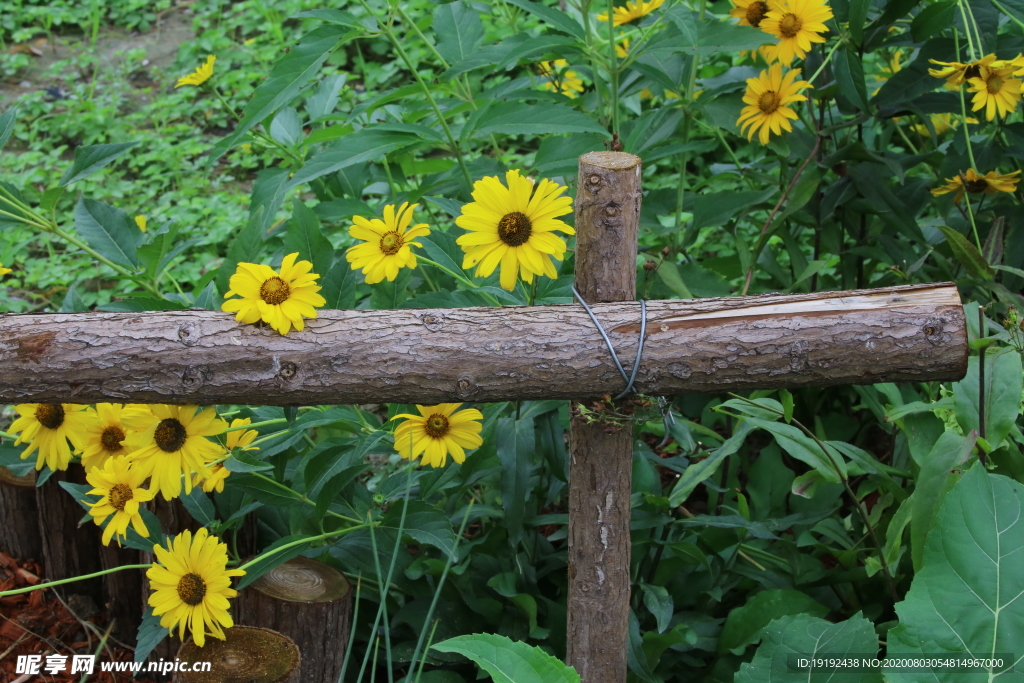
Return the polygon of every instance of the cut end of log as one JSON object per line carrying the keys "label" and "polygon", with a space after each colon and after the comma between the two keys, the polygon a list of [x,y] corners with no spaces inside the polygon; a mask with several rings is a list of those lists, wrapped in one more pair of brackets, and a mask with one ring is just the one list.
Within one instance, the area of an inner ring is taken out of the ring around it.
{"label": "cut end of log", "polygon": [[225,630],[226,640],[210,638],[204,647],[200,648],[190,639],[179,648],[177,656],[183,663],[211,662],[211,670],[204,672],[177,672],[173,680],[177,683],[284,683],[298,667],[301,659],[298,647],[291,639],[273,630],[255,627],[235,626]]}
{"label": "cut end of log", "polygon": [[276,567],[258,578],[251,584],[251,588],[259,591],[264,594],[287,602],[308,603],[332,602],[347,597],[351,591],[350,584],[342,573],[333,567],[323,562],[305,557],[296,557]]}
{"label": "cut end of log", "polygon": [[641,158],[632,154],[623,152],[605,151],[595,151],[582,154],[579,160],[581,166],[585,164],[611,170],[623,170],[632,168],[642,163]]}
{"label": "cut end of log", "polygon": [[5,467],[0,467],[0,484],[30,488],[36,487],[36,473],[31,471],[28,475],[20,476],[16,475]]}

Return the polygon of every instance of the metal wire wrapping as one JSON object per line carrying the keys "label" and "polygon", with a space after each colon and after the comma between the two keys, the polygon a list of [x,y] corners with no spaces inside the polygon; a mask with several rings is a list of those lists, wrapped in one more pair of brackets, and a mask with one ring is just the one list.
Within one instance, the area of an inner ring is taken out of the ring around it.
{"label": "metal wire wrapping", "polygon": [[642,359],[645,342],[645,336],[647,320],[646,313],[646,300],[640,300],[641,308],[641,325],[638,352],[631,373],[627,374],[621,363],[607,334],[591,309],[573,285],[572,290],[575,297],[584,308],[597,328],[605,343],[618,370],[627,384],[626,388],[613,399],[617,400],[634,391],[634,385]]}

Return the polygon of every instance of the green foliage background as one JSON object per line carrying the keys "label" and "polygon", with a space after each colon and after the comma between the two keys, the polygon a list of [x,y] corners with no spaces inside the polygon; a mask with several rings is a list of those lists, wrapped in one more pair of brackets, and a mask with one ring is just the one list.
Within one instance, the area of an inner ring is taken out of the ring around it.
{"label": "green foliage background", "polygon": [[[108,58],[98,50],[105,29],[149,31],[171,4],[123,1],[100,4],[22,2],[0,22],[9,45],[37,38],[80,42],[74,57],[52,64],[37,90],[4,100],[2,188],[53,224],[0,216],[0,262],[15,270],[0,283],[0,311],[218,309],[237,261],[276,263],[293,250],[314,261],[330,308],[454,307],[472,305],[570,302],[571,258],[535,291],[498,289],[496,274],[465,290],[447,273],[424,266],[371,288],[343,259],[352,215],[375,216],[385,203],[420,202],[419,218],[431,224],[424,254],[458,272],[455,219],[473,180],[514,168],[574,185],[578,154],[606,146],[613,133],[645,163],[638,288],[644,298],[688,298],[774,291],[807,292],[955,280],[967,304],[972,356],[964,381],[677,397],[669,430],[655,410],[635,423],[630,671],[637,681],[794,680],[802,675],[775,669],[783,652],[814,650],[807,633],[835,639],[837,652],[875,652],[885,640],[889,653],[1010,652],[1021,640],[1023,578],[1008,557],[1021,543],[1018,482],[1024,482],[1020,308],[1024,307],[1024,215],[1019,194],[1000,193],[966,208],[927,191],[971,167],[966,128],[978,173],[1018,170],[1024,154],[1021,115],[938,132],[932,114],[961,115],[960,97],[927,73],[930,59],[967,61],[964,21],[976,23],[980,52],[1011,58],[1024,51],[1024,6],[1018,1],[835,0],[827,44],[807,55],[803,77],[817,76],[795,131],[759,146],[737,135],[744,81],[761,71],[738,54],[767,40],[761,32],[733,25],[724,2],[668,2],[635,25],[612,29],[615,42],[630,38],[628,57],[614,58],[602,4],[460,0],[322,9],[308,0],[195,4],[194,33],[168,69],[145,67],[142,47]],[[483,405],[485,443],[461,465],[434,471],[401,468],[385,420],[411,406],[238,408],[255,421],[287,419],[287,429],[264,426],[262,450],[233,456],[226,492],[183,499],[191,514],[221,535],[256,514],[262,544],[328,559],[361,585],[348,680],[370,680],[369,656],[379,646],[378,681],[424,661],[423,683],[473,681],[475,672],[454,646],[430,651],[429,642],[484,631],[535,644],[559,658],[565,656],[567,405],[562,401]],[[537,62],[565,59],[587,87],[574,100],[544,88]],[[219,56],[214,81],[227,106],[207,88],[168,88],[210,54]],[[5,53],[0,65],[16,82],[28,59]],[[17,470],[19,452],[3,442],[2,463]],[[140,213],[150,220],[145,235],[130,220]],[[371,521],[348,533],[344,517]],[[969,589],[975,600],[946,600]]]}

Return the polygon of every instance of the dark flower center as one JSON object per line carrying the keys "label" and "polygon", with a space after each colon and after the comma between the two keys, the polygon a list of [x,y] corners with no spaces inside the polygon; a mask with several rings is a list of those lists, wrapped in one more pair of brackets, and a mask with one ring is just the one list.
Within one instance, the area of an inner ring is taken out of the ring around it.
{"label": "dark flower center", "polygon": [[966,67],[964,71],[964,79],[976,78],[980,77],[981,74],[979,65],[973,64]]}
{"label": "dark flower center", "polygon": [[432,414],[425,422],[425,430],[428,436],[435,438],[440,438],[447,434],[449,430],[449,420],[444,414]]}
{"label": "dark flower center", "polygon": [[974,180],[969,180],[964,183],[964,187],[971,193],[976,194],[986,191],[989,186],[988,182],[984,179],[978,179]]}
{"label": "dark flower center", "polygon": [[802,21],[794,14],[788,13],[779,21],[779,31],[784,38],[793,38],[799,33],[802,27]]}
{"label": "dark flower center", "polygon": [[765,114],[770,114],[775,112],[779,107],[781,103],[781,98],[775,91],[765,91],[760,97],[758,103],[759,109]]}
{"label": "dark flower center", "polygon": [[290,287],[285,281],[278,277],[273,277],[266,280],[262,285],[260,289],[260,296],[267,304],[274,305],[278,305],[288,300],[290,293]]}
{"label": "dark flower center", "polygon": [[993,74],[986,80],[987,90],[989,94],[996,94],[1001,90],[1004,80],[997,75]]}
{"label": "dark flower center", "polygon": [[133,493],[129,485],[121,483],[116,485],[111,488],[108,496],[111,506],[118,510],[123,512],[127,502],[133,499]]}
{"label": "dark flower center", "polygon": [[125,432],[118,426],[108,426],[102,433],[100,439],[102,446],[109,452],[117,452],[123,449],[121,443],[125,438]]}
{"label": "dark flower center", "polygon": [[190,573],[182,576],[177,586],[177,592],[182,602],[190,606],[196,606],[202,602],[207,590],[205,581],[198,575],[194,573]]}
{"label": "dark flower center", "polygon": [[753,27],[759,27],[760,23],[768,11],[767,3],[760,0],[750,3],[746,9],[746,21]]}
{"label": "dark flower center", "polygon": [[158,447],[167,452],[174,452],[180,450],[187,438],[187,433],[184,427],[177,419],[169,418],[161,421],[155,430],[154,437],[156,443]]}
{"label": "dark flower center", "polygon": [[498,226],[498,237],[509,246],[519,246],[527,242],[532,232],[532,224],[529,218],[521,212],[514,212],[504,215],[500,220]]}
{"label": "dark flower center", "polygon": [[65,413],[61,404],[39,404],[35,411],[35,417],[43,426],[49,429],[56,429],[63,424]]}
{"label": "dark flower center", "polygon": [[379,245],[380,250],[386,255],[394,255],[403,247],[404,241],[401,235],[398,232],[393,231],[385,233],[381,238]]}

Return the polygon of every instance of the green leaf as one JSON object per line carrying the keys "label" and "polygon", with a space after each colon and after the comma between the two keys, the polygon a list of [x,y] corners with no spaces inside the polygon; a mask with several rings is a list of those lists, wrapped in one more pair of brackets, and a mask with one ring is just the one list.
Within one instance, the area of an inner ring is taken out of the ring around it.
{"label": "green leaf", "polygon": [[872,4],[871,0],[850,0],[849,9],[848,23],[851,38],[858,47],[862,44],[864,28],[867,24],[866,18],[868,10]]}
{"label": "green leaf", "polygon": [[672,618],[674,607],[673,599],[665,587],[641,583],[644,604],[656,620],[658,633],[663,633],[668,627]]}
{"label": "green leaf", "polygon": [[530,493],[529,482],[533,467],[534,443],[535,439],[533,420],[502,417],[497,420],[495,432],[498,456],[501,463],[501,478],[500,489],[509,541],[515,549],[522,540],[525,505]]}
{"label": "green leaf", "polygon": [[658,268],[657,273],[659,278],[677,297],[686,299],[694,297],[685,283],[680,273],[678,265],[670,261],[665,260]]}
{"label": "green leaf", "polygon": [[[946,497],[927,539],[922,566],[914,578],[905,600],[895,606],[901,624],[888,633],[888,655],[893,658],[924,653],[968,653],[990,658],[995,653],[1014,653],[1011,657],[1020,657],[1020,645],[1024,639],[1024,565],[1019,559],[1024,543],[1024,518],[1019,514],[1024,505],[1024,492],[1018,482],[1003,476],[987,473],[982,463],[976,463],[954,486]],[[888,671],[886,680],[896,683],[925,680],[924,676],[896,668]],[[930,680],[950,681],[965,680],[971,676],[949,673],[943,676],[930,676]],[[982,678],[993,680],[994,676],[990,674]]]}
{"label": "green leaf", "polygon": [[435,7],[433,15],[434,34],[437,38],[437,51],[450,65],[462,60],[477,50],[484,36],[484,28],[478,11],[470,7],[466,0],[458,0]]}
{"label": "green leaf", "polygon": [[946,0],[946,1],[928,5],[912,20],[910,28],[912,37],[915,42],[923,41],[943,31],[951,26],[954,18],[958,0]]}
{"label": "green leaf", "polygon": [[949,487],[951,479],[950,471],[966,461],[975,443],[975,437],[971,436],[965,437],[947,430],[938,439],[922,463],[914,491],[911,497],[911,552],[914,568],[920,569],[924,555],[926,539]]}
{"label": "green leaf", "polygon": [[377,129],[371,127],[362,129],[348,135],[332,143],[308,160],[304,166],[297,170],[284,187],[289,189],[323,176],[354,165],[382,158],[386,153],[416,140],[412,135]]}
{"label": "green leaf", "polygon": [[485,137],[493,132],[508,135],[540,135],[554,133],[595,133],[610,137],[604,127],[592,117],[563,104],[546,104],[542,106],[519,101],[499,102],[493,101],[487,106],[479,110],[475,128],[468,122],[462,134],[463,139],[470,135],[477,138]]}
{"label": "green leaf", "polygon": [[988,280],[994,279],[994,273],[976,246],[963,235],[953,228],[943,225],[938,225],[937,227],[942,233],[958,261],[962,264],[969,274],[978,278]]}
{"label": "green leaf", "polygon": [[77,233],[96,251],[111,261],[134,270],[140,266],[134,241],[134,232],[137,228],[125,212],[108,204],[85,197],[81,197],[74,211],[74,222]]}
{"label": "green leaf", "polygon": [[249,210],[250,221],[259,214],[260,218],[259,223],[261,241],[263,235],[273,223],[283,203],[286,192],[286,184],[289,179],[290,172],[287,168],[273,167],[261,171],[257,174],[250,197]]}
{"label": "green leaf", "polygon": [[201,486],[193,486],[191,493],[188,494],[182,493],[180,497],[181,502],[193,519],[203,526],[208,527],[217,523],[217,518],[215,509],[212,502],[207,494],[202,490]]}
{"label": "green leaf", "polygon": [[345,259],[339,259],[323,277],[320,281],[322,288],[319,293],[327,300],[324,308],[345,310],[353,308],[355,304],[355,277],[350,263]]}
{"label": "green leaf", "polygon": [[517,6],[539,17],[552,27],[558,30],[580,39],[584,38],[584,28],[574,19],[567,14],[563,12],[529,0],[505,0],[510,4]]}
{"label": "green leaf", "polygon": [[244,451],[237,450],[225,460],[223,464],[229,471],[238,473],[267,471],[273,469],[273,465],[264,461],[260,460]]}
{"label": "green leaf", "polygon": [[311,453],[306,465],[304,474],[307,494],[312,498],[316,498],[324,487],[330,480],[348,469],[361,464],[364,457],[386,434],[384,430],[379,430],[354,444],[350,437],[336,437],[320,443]]}
{"label": "green leaf", "polygon": [[682,34],[680,40],[672,45],[673,49],[684,54],[706,56],[727,52],[756,49],[770,40],[764,32],[750,26],[744,26],[719,20],[702,20],[691,10],[681,5],[676,5],[666,13]]}
{"label": "green leaf", "polygon": [[463,203],[457,200],[436,196],[424,196],[423,198],[443,211],[453,218],[461,216]]}
{"label": "green leaf", "polygon": [[953,396],[958,422],[965,431],[976,430],[995,448],[999,447],[1012,429],[1019,413],[1024,377],[1020,355],[1011,347],[986,352],[985,360],[984,405],[985,427],[983,435],[979,422],[979,407],[982,403],[978,356],[971,356],[968,360],[968,372],[964,379],[953,385]]}
{"label": "green leaf", "polygon": [[[431,545],[440,550],[446,557],[450,557],[455,551],[455,535],[449,518],[439,510],[424,502],[410,499],[405,517],[404,528],[404,533],[419,543]],[[382,522],[384,526],[398,529],[405,500],[400,500],[390,507]]]}
{"label": "green leaf", "polygon": [[263,249],[264,241],[264,229],[263,225],[264,211],[262,207],[255,214],[251,215],[249,221],[236,235],[227,251],[227,255],[218,271],[216,280],[219,291],[226,292],[229,288],[230,277],[236,272],[238,263],[245,262],[258,262],[258,258]]}
{"label": "green leaf", "polygon": [[334,261],[334,249],[332,243],[322,233],[320,223],[315,213],[300,200],[296,198],[293,203],[293,211],[292,218],[289,222],[283,245],[286,254],[298,252],[300,260],[310,260],[313,265],[313,273],[323,276],[329,271]]}
{"label": "green leaf", "polygon": [[283,508],[293,507],[299,504],[299,499],[287,489],[261,478],[248,473],[238,473],[229,477],[230,486],[240,488],[251,494],[254,499],[270,507]]}
{"label": "green leaf", "polygon": [[580,683],[580,678],[574,668],[567,666],[539,648],[495,634],[475,634],[455,637],[433,645],[431,649],[447,653],[458,653],[470,659],[490,675],[495,683]]}
{"label": "green leaf", "polygon": [[134,651],[134,662],[144,662],[160,642],[170,634],[168,629],[160,625],[161,617],[153,615],[153,607],[147,607],[137,631],[137,641]]}
{"label": "green leaf", "polygon": [[239,591],[264,574],[292,558],[299,556],[310,547],[310,543],[300,543],[293,547],[270,555],[267,553],[287,544],[311,537],[301,534],[286,536],[277,540],[261,552],[258,559],[249,567],[245,570],[246,574],[240,578],[236,587]]}
{"label": "green leaf", "polygon": [[790,669],[790,655],[808,658],[825,655],[836,657],[844,655],[877,656],[879,645],[873,624],[858,614],[849,619],[836,624],[805,614],[783,616],[771,622],[762,632],[762,642],[751,662],[742,664],[734,679],[736,683],[761,683],[767,680],[776,683],[882,683],[881,669],[868,672],[854,670],[830,669],[811,674],[806,671]]}
{"label": "green leaf", "polygon": [[722,191],[697,195],[693,200],[693,217],[692,226],[689,230],[698,230],[705,227],[714,226],[722,226],[738,214],[742,212],[748,212],[753,209],[759,204],[766,201],[778,193],[777,188],[769,188],[761,191]]}
{"label": "green leaf", "polygon": [[789,615],[808,614],[822,619],[828,613],[829,609],[804,593],[790,589],[772,589],[758,592],[748,599],[746,604],[730,611],[719,637],[717,653],[722,655],[730,651],[740,656],[747,646],[757,641],[763,628],[774,620]]}
{"label": "green leaf", "polygon": [[231,133],[214,146],[207,160],[207,166],[211,165],[228,150],[240,142],[250,129],[290,102],[306,87],[345,33],[335,25],[324,25],[307,34],[276,62],[269,75],[257,88],[242,114],[242,118]]}
{"label": "green leaf", "polygon": [[58,312],[63,313],[79,313],[89,311],[88,307],[82,299],[74,284],[70,284],[62,304]]}
{"label": "green leaf", "polygon": [[753,428],[747,421],[741,421],[736,428],[732,436],[706,458],[700,461],[690,464],[680,477],[669,496],[669,503],[672,508],[684,503],[689,496],[698,485],[712,476],[726,458],[738,451]]}
{"label": "green leaf", "polygon": [[844,49],[837,55],[834,62],[836,78],[840,88],[840,93],[852,104],[861,111],[869,111],[868,97],[864,77],[862,59],[854,50]]}
{"label": "green leaf", "polygon": [[76,147],[74,154],[75,158],[72,166],[61,177],[58,186],[63,187],[89,176],[122,155],[128,150],[135,146],[139,142],[128,142],[83,146]]}
{"label": "green leaf", "polygon": [[[839,473],[845,474],[845,462],[840,458],[833,456],[831,460],[825,455],[820,445],[798,428],[792,425],[777,423],[747,416],[746,420],[753,425],[771,432],[781,447],[793,457],[815,468],[827,482],[838,483],[840,480]],[[835,471],[838,466],[839,472]]]}
{"label": "green leaf", "polygon": [[998,4],[993,3],[999,10],[1015,21],[1019,25],[1024,22],[1024,0],[998,0]]}
{"label": "green leaf", "polygon": [[0,117],[0,150],[2,150],[12,133],[16,123],[18,105],[13,105],[6,110]]}

